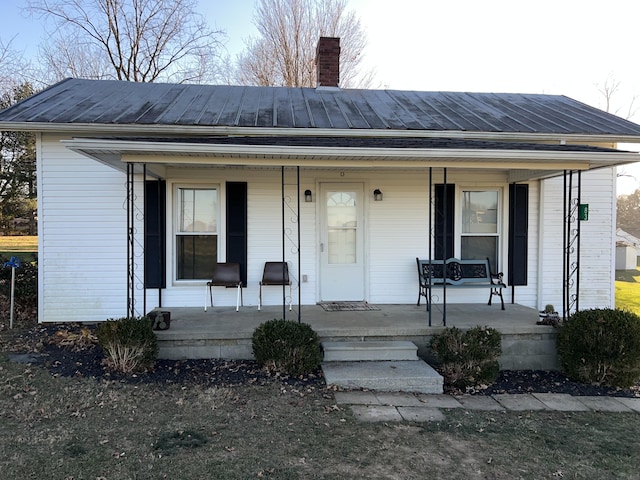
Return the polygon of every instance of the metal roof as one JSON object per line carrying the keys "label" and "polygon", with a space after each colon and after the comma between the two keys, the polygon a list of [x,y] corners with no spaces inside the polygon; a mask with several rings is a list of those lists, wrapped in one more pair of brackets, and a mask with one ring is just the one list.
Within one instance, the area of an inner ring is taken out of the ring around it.
{"label": "metal roof", "polygon": [[170,126],[179,134],[181,127],[238,127],[280,129],[314,129],[343,130],[356,133],[370,130],[381,131],[438,132],[483,132],[527,134],[581,135],[617,138],[640,138],[640,125],[631,122],[564,96],[540,94],[433,92],[323,88],[301,88],[144,83],[103,80],[67,79],[5,110],[0,112],[0,129],[5,127],[30,126],[35,130],[48,127],[115,126]]}
{"label": "metal roof", "polygon": [[163,143],[236,145],[273,146],[281,145],[305,147],[338,148],[350,149],[355,148],[404,149],[436,149],[503,150],[553,151],[560,152],[589,152],[593,153],[616,152],[624,152],[617,149],[587,145],[548,143],[537,143],[488,141],[464,139],[407,137],[401,138],[355,137],[344,137],[282,136],[264,135],[262,136],[222,136],[176,137],[99,137],[93,139],[107,142],[124,141],[130,141],[162,144]]}

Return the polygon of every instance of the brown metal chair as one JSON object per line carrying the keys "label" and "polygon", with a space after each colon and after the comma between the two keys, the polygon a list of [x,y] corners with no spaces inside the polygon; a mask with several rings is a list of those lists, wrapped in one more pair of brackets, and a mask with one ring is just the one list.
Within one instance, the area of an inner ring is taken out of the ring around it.
{"label": "brown metal chair", "polygon": [[292,289],[289,275],[288,264],[285,262],[266,262],[264,268],[262,279],[260,282],[259,293],[258,310],[261,310],[262,300],[262,286],[289,286],[289,310],[292,311],[292,297],[291,293]]}
{"label": "brown metal chair", "polygon": [[[207,282],[206,287],[208,291],[211,306],[213,307],[213,301],[212,288],[218,286],[228,288],[237,288],[237,294],[236,311],[238,311],[240,305],[243,305],[242,290],[242,282],[239,263],[227,262],[229,263],[217,263],[214,269],[212,281]],[[204,310],[207,311],[207,302],[206,291],[205,293],[205,303]]]}

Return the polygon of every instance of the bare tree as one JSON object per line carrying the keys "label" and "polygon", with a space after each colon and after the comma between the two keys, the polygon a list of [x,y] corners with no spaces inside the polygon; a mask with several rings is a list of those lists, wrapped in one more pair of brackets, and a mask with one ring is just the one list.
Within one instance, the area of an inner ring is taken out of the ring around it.
{"label": "bare tree", "polygon": [[39,54],[43,68],[42,77],[49,79],[49,83],[70,77],[80,78],[103,79],[114,78],[113,71],[107,57],[103,55],[99,47],[92,45],[83,45],[70,35],[66,37],[58,35],[40,47]]}
{"label": "bare tree", "polygon": [[622,81],[617,79],[610,73],[603,83],[598,83],[595,85],[602,96],[604,103],[602,108],[607,112],[624,117],[626,119],[630,119],[637,113],[639,108],[636,104],[636,100],[638,99],[638,95],[634,93],[629,99],[630,100],[623,102],[626,104],[624,110],[622,106],[615,106],[614,97],[618,97],[622,88]]}
{"label": "bare tree", "polygon": [[3,94],[24,80],[24,75],[27,69],[27,66],[19,52],[12,47],[13,39],[6,41],[0,38],[0,93]]}
{"label": "bare tree", "polygon": [[237,79],[240,83],[269,86],[311,87],[316,85],[315,57],[317,42],[321,36],[341,37],[340,80],[341,85],[347,87],[366,87],[371,83],[373,72],[360,72],[366,40],[366,36],[355,13],[346,11],[346,0],[258,0],[254,20],[260,36],[249,40],[245,52],[238,57]]}
{"label": "bare tree", "polygon": [[[31,132],[0,132],[0,231],[6,234],[15,234],[15,220],[19,218],[26,222],[29,234],[34,235],[36,231],[36,177],[35,170],[36,148],[35,135]],[[29,82],[17,83],[0,94],[0,109],[6,108],[34,94],[35,90]]]}
{"label": "bare tree", "polygon": [[112,78],[122,80],[145,82],[159,81],[200,82],[213,78],[215,73],[212,69],[220,49],[223,32],[211,30],[202,16],[196,13],[197,0],[28,0],[28,9],[32,14],[41,16],[52,23],[54,30],[50,36],[49,44],[41,49],[45,67],[58,79],[69,75],[92,78]]}

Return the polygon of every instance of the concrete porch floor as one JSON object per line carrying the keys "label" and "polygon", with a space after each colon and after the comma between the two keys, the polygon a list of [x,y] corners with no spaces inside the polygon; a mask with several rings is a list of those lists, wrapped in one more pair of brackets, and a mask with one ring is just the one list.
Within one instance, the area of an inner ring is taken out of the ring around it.
{"label": "concrete porch floor", "polygon": [[[284,316],[282,306],[264,306],[260,312],[254,307],[241,307],[238,313],[234,307],[219,307],[215,306],[204,312],[203,308],[189,307],[173,307],[158,309],[171,312],[171,326],[169,330],[157,331],[160,358],[178,359],[183,358],[211,358],[252,359],[251,338],[254,330],[263,322]],[[427,360],[430,356],[428,345],[431,337],[442,331],[442,305],[435,305],[432,315],[432,326],[428,327],[428,313],[423,305],[376,305],[380,310],[328,312],[318,305],[303,305],[300,310],[302,322],[310,325],[323,341],[342,341],[405,340],[414,342],[418,347],[418,354]],[[502,355],[500,363],[502,369],[558,369],[555,345],[555,328],[537,325],[538,313],[535,309],[515,304],[506,304],[503,312],[498,305],[488,306],[484,304],[449,304],[447,308],[447,326],[464,329],[480,325],[496,328],[502,335]],[[293,311],[286,311],[286,319],[298,321],[298,311],[295,305]]]}

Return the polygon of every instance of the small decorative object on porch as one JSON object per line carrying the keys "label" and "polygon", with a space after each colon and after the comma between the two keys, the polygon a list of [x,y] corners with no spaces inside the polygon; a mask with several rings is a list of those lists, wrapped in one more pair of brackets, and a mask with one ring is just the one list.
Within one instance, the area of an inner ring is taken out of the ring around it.
{"label": "small decorative object on porch", "polygon": [[169,311],[156,311],[148,315],[153,319],[153,327],[152,325],[153,330],[167,330],[170,328],[171,312]]}
{"label": "small decorative object on porch", "polygon": [[559,315],[557,311],[555,311],[555,307],[551,304],[547,304],[544,309],[539,312],[540,320],[536,323],[539,325],[550,325],[555,327],[559,325],[560,321]]}
{"label": "small decorative object on porch", "polygon": [[13,327],[14,311],[15,289],[15,274],[16,268],[20,268],[20,258],[13,256],[9,261],[4,263],[4,268],[8,267],[12,268],[11,282],[10,297],[10,329],[14,328]]}

